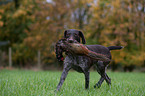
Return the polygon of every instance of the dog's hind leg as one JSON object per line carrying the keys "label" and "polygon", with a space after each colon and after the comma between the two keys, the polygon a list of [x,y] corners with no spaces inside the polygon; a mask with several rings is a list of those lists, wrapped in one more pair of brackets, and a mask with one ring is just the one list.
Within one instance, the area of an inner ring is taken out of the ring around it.
{"label": "dog's hind leg", "polygon": [[105,79],[107,83],[110,84],[111,84],[111,80],[105,72],[105,66],[102,61],[98,61],[98,63],[96,65],[97,72],[101,75],[101,77],[99,81],[98,80],[98,84],[97,82],[94,86],[95,89],[97,85],[98,88],[102,86],[101,85]]}
{"label": "dog's hind leg", "polygon": [[[105,71],[105,75],[106,79],[105,79],[108,85],[111,85],[111,79],[107,74]],[[106,72],[107,67],[106,65],[105,70]]]}
{"label": "dog's hind leg", "polygon": [[104,78],[102,76],[99,81],[97,81],[99,82],[95,84],[94,87],[95,89],[96,87],[100,88],[104,80]]}
{"label": "dog's hind leg", "polygon": [[111,78],[105,73],[107,80],[108,81],[106,81],[108,85],[111,85]]}
{"label": "dog's hind leg", "polygon": [[[98,83],[95,84],[94,87],[95,89],[96,87],[100,88],[102,83],[103,83],[104,79],[102,76],[100,77],[100,81],[99,79]],[[96,64],[95,68],[96,67],[97,72],[101,75],[101,71],[99,69]]]}

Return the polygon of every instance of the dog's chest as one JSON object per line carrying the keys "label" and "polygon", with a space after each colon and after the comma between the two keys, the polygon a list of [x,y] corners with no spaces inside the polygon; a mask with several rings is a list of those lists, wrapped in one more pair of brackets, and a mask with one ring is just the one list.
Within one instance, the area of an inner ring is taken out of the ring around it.
{"label": "dog's chest", "polygon": [[75,57],[72,61],[72,68],[77,71],[80,72],[84,72],[85,69],[89,69],[89,64],[88,66],[89,63],[88,58],[87,58],[84,56],[79,56]]}

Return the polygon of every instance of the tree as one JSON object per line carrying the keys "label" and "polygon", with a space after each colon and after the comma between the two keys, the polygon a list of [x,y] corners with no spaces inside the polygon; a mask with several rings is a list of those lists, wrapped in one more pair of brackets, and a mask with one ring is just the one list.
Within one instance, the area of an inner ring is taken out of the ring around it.
{"label": "tree", "polygon": [[[68,28],[73,27],[75,27],[77,23],[76,22],[79,24],[76,28],[83,27],[82,19],[87,15],[87,12],[84,12],[88,10],[88,9],[83,8],[83,4],[86,4],[86,6],[88,2],[73,1],[63,0],[54,0],[51,2],[49,2],[49,3],[44,0],[45,1],[36,1],[36,4],[38,8],[33,14],[33,17],[35,17],[36,22],[29,27],[30,28],[30,32],[29,30],[27,31],[26,29],[26,32],[28,36],[24,41],[29,47],[36,51],[37,50],[41,50],[42,52],[43,59],[48,58],[49,58],[48,61],[46,60],[48,62],[55,60],[54,46],[55,42],[57,42],[58,39],[63,37],[63,32],[65,29],[63,28],[67,25]],[[75,8],[76,3],[79,4],[81,4],[80,9],[83,14],[79,13],[81,17],[78,17],[74,15],[78,10],[76,6]],[[81,19],[80,21],[76,21],[80,19]],[[79,22],[82,22],[81,24]]]}
{"label": "tree", "polygon": [[140,66],[144,64],[144,59],[145,53],[143,48],[145,44],[144,41],[145,37],[144,36],[144,31],[145,27],[144,26],[144,22],[145,22],[143,18],[145,18],[144,11],[145,13],[144,6],[144,1],[142,0],[133,0],[135,1],[129,0],[112,0],[114,1],[106,0],[100,0],[92,7],[93,13],[92,26],[90,30],[91,34],[89,33],[88,32],[89,38],[93,38],[93,41],[96,41],[103,45],[107,46],[114,45],[118,45],[125,46],[125,48],[121,51],[114,51],[112,52],[114,61],[116,64],[119,63],[123,64],[123,66],[137,65]]}

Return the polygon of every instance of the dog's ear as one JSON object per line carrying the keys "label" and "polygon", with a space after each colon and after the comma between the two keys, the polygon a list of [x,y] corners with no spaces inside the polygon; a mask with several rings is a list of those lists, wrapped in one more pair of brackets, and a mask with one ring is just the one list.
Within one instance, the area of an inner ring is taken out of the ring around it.
{"label": "dog's ear", "polygon": [[84,36],[82,32],[80,31],[79,30],[79,35],[82,39],[82,43],[85,44],[86,44],[86,41]]}
{"label": "dog's ear", "polygon": [[65,30],[64,33],[64,38],[66,38],[67,30]]}

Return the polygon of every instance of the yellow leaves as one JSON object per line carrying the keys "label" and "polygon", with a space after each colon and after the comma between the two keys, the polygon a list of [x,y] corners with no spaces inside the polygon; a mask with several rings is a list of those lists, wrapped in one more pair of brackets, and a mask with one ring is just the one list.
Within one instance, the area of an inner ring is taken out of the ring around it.
{"label": "yellow leaves", "polygon": [[91,34],[89,31],[88,33],[86,33],[85,37],[88,38],[92,35]]}
{"label": "yellow leaves", "polygon": [[106,28],[106,30],[105,28],[102,32],[106,33],[104,34],[107,35],[112,33],[112,30]]}
{"label": "yellow leaves", "polygon": [[95,17],[93,18],[99,19],[101,17],[99,16],[101,15],[97,14],[92,15]]}
{"label": "yellow leaves", "polygon": [[14,14],[13,17],[16,18],[20,16],[26,15],[27,13],[25,10],[21,9],[17,10]]}
{"label": "yellow leaves", "polygon": [[111,2],[114,7],[116,8],[120,8],[120,4],[121,4],[120,0],[112,0],[112,2]]}
{"label": "yellow leaves", "polygon": [[43,38],[39,35],[36,36],[36,41],[39,41]]}
{"label": "yellow leaves", "polygon": [[0,9],[0,13],[3,14],[4,12],[4,10],[2,9]]}
{"label": "yellow leaves", "polygon": [[94,0],[73,0],[73,3],[77,4],[78,3],[83,5],[84,4],[89,3],[87,2],[92,2]]}
{"label": "yellow leaves", "polygon": [[[123,46],[128,45],[133,52],[128,52],[129,49],[125,48],[122,50],[116,51],[112,51],[113,57],[113,61],[114,59],[116,64],[120,62],[124,64],[142,64],[144,55],[140,53],[140,49],[137,47],[142,46],[143,50],[144,33],[142,20],[143,16],[141,12],[137,12],[137,8],[135,2],[133,5],[130,0],[96,0],[94,1],[98,2],[93,4],[94,0],[58,0],[53,0],[53,4],[51,3],[46,3],[46,0],[21,0],[20,7],[16,10],[14,7],[14,3],[7,5],[2,6],[0,10],[0,27],[4,25],[4,22],[8,27],[3,31],[9,35],[12,35],[8,33],[11,32],[11,28],[13,28],[12,32],[16,30],[17,31],[25,32],[26,36],[24,41],[21,41],[28,46],[30,50],[42,50],[45,52],[42,52],[43,56],[50,56],[50,57],[55,55],[53,47],[55,42],[59,39],[63,37],[63,30],[70,28],[74,28],[72,29],[78,28],[81,18],[82,20],[82,24],[84,24],[82,30],[86,31],[84,35],[86,39],[88,39],[90,44],[94,44],[99,42],[99,44],[106,46],[116,46],[114,45]],[[85,14],[84,18],[78,16],[83,14],[83,10]],[[2,16],[4,17],[4,20],[1,20]],[[22,23],[22,26],[17,26]],[[64,26],[68,26],[65,29]],[[84,22],[89,22],[85,24]],[[138,52],[133,53],[134,51]],[[19,46],[15,46],[16,48]],[[137,44],[139,45],[132,45]],[[141,31],[139,31],[142,30],[142,34]]]}
{"label": "yellow leaves", "polygon": [[2,15],[0,15],[0,19],[2,19]]}
{"label": "yellow leaves", "polygon": [[122,62],[125,55],[125,53],[121,51],[121,52],[117,50],[118,51],[111,51],[112,56],[112,60],[116,63]]}
{"label": "yellow leaves", "polygon": [[121,63],[127,65],[127,66],[132,65],[140,66],[144,63],[145,57],[144,59],[145,55],[145,52],[136,52],[138,51],[134,52],[126,52],[124,49],[120,51],[114,51],[110,52],[112,53],[112,60],[116,63]]}
{"label": "yellow leaves", "polygon": [[2,20],[1,22],[2,16],[1,14],[0,17],[0,27],[2,27],[4,23],[3,22]]}
{"label": "yellow leaves", "polygon": [[0,21],[0,27],[2,27],[4,23],[2,22],[4,21]]}
{"label": "yellow leaves", "polygon": [[35,36],[33,36],[27,37],[24,41],[26,44],[27,45],[33,48],[39,48],[40,46],[41,44],[42,46],[42,41],[41,43],[42,37],[39,35]]}
{"label": "yellow leaves", "polygon": [[134,33],[129,33],[128,36],[129,34],[129,39],[132,40],[136,39],[135,38]]}
{"label": "yellow leaves", "polygon": [[131,59],[132,63],[138,66],[139,66],[143,65],[141,64],[144,63],[145,57],[144,59],[145,55],[145,52],[138,52],[138,53],[131,55]]}
{"label": "yellow leaves", "polygon": [[33,41],[33,38],[32,37],[28,37],[24,39],[24,41],[26,44],[30,44],[28,43]]}
{"label": "yellow leaves", "polygon": [[[143,14],[143,13],[136,10],[136,9],[138,5],[134,2],[134,3],[129,0],[113,0],[108,2],[107,0],[99,0],[96,2],[98,2],[96,6],[95,3],[92,7],[93,13],[91,21],[93,23],[91,23],[93,27],[89,28],[92,30],[93,28],[93,32],[90,31],[91,36],[96,35],[94,34],[97,30],[97,36],[95,36],[101,45],[109,46],[113,45],[112,46],[116,45],[119,46],[128,46],[123,49],[124,50],[116,51],[112,51],[113,57],[113,61],[114,59],[115,63],[121,63],[125,65],[130,65],[132,64],[137,65],[139,66],[144,64],[144,57],[145,52],[142,51],[144,43],[143,44],[144,37],[143,33],[145,33],[140,29],[145,29],[142,26],[143,21],[142,21],[144,16],[138,14]],[[141,1],[140,4],[142,4]]]}
{"label": "yellow leaves", "polygon": [[[2,15],[0,15],[0,27],[2,27],[4,23],[5,22],[1,21],[2,17]],[[1,12],[0,11],[0,13],[1,13]]]}
{"label": "yellow leaves", "polygon": [[2,15],[0,15],[0,27],[2,27],[4,23],[5,22],[1,21],[2,17]]}
{"label": "yellow leaves", "polygon": [[35,21],[36,17],[34,16],[30,16],[29,19],[30,17],[32,21]]}

